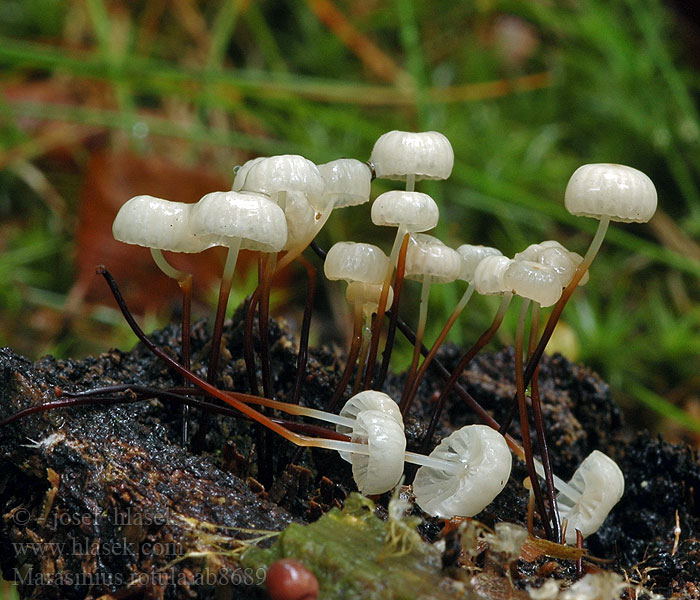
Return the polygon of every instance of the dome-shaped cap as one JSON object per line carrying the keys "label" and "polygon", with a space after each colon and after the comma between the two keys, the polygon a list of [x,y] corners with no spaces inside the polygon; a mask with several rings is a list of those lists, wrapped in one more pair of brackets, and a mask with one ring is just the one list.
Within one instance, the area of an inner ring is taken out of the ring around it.
{"label": "dome-shaped cap", "polygon": [[538,303],[543,307],[547,307],[556,303],[562,292],[562,284],[558,274],[551,268],[533,261],[513,260],[504,273],[503,279],[505,287],[517,295],[531,300]]}
{"label": "dome-shaped cap", "polygon": [[192,253],[200,252],[214,245],[191,235],[190,222],[192,204],[174,202],[147,195],[140,195],[130,199],[121,207],[113,223],[112,231],[115,239],[122,242],[157,249],[177,252]]}
{"label": "dome-shaped cap", "polygon": [[337,242],[328,251],[324,264],[324,272],[328,280],[335,280],[358,281],[363,283],[378,284],[383,283],[388,267],[388,258],[380,248],[372,244],[351,242]]}
{"label": "dome-shaped cap", "polygon": [[287,238],[287,227],[284,213],[278,205],[262,195],[231,192],[213,192],[202,197],[192,208],[191,225],[193,234],[211,245],[231,246],[237,238],[241,240],[241,248],[271,252],[279,252],[285,245]]}
{"label": "dome-shaped cap", "polygon": [[394,190],[382,194],[376,198],[372,205],[371,212],[371,218],[374,225],[396,227],[403,226],[408,232],[422,232],[432,229],[437,225],[439,217],[439,210],[436,203],[429,195],[417,192]]}
{"label": "dome-shaped cap", "polygon": [[268,157],[257,157],[247,161],[242,165],[234,167],[234,179],[232,187],[232,191],[238,192],[243,190],[248,173],[251,167]]}
{"label": "dome-shaped cap", "polygon": [[505,286],[503,278],[505,272],[513,260],[504,256],[493,255],[486,257],[480,261],[475,270],[474,279],[475,288],[478,293],[484,295],[500,295],[511,290]]}
{"label": "dome-shaped cap", "polygon": [[314,209],[319,211],[323,209],[323,194],[325,183],[315,164],[311,161],[299,155],[281,155],[265,158],[252,164],[248,170],[241,191],[245,191],[266,194],[276,201],[280,192],[296,191],[305,193],[309,203]]}
{"label": "dome-shaped cap", "polygon": [[324,164],[318,165],[318,169],[325,182],[324,197],[324,204],[333,204],[334,208],[340,208],[358,205],[369,202],[371,186],[371,170],[367,164],[354,159],[339,159]]}
{"label": "dome-shaped cap", "polygon": [[432,515],[447,519],[457,516],[474,516],[486,507],[504,488],[510,475],[512,463],[511,455],[504,437],[492,428],[482,425],[469,425],[454,432],[440,442],[430,456],[448,461],[454,464],[455,468],[448,471],[432,467],[423,466],[417,471],[413,486],[417,504],[426,512]]}
{"label": "dome-shaped cap", "polygon": [[470,282],[473,281],[476,268],[481,261],[488,256],[502,256],[502,253],[496,248],[480,245],[463,244],[456,249],[462,258],[462,267],[459,279]]}
{"label": "dome-shaped cap", "polygon": [[287,241],[283,249],[288,250],[296,247],[312,238],[314,234],[316,226],[316,213],[309,203],[305,194],[297,191],[288,191],[278,205],[284,210],[287,228]]}
{"label": "dome-shaped cap", "polygon": [[576,170],[569,180],[565,194],[565,207],[573,215],[597,218],[608,216],[612,221],[631,222],[648,222],[654,214],[657,206],[657,193],[653,183],[647,175],[636,169],[623,165],[602,163],[583,165]]}
{"label": "dome-shaped cap", "polygon": [[355,422],[351,440],[356,443],[366,443],[369,450],[369,455],[351,453],[351,458],[353,477],[360,491],[365,494],[381,494],[395,487],[403,474],[406,440],[403,428],[391,416],[381,411],[367,410],[359,413]]}
{"label": "dome-shaped cap", "polygon": [[454,153],[450,142],[443,134],[434,131],[414,133],[414,132],[391,131],[382,135],[376,142],[371,154],[370,161],[378,178],[405,180],[408,175],[415,175],[415,179],[447,179],[451,173],[454,162]]}
{"label": "dome-shaped cap", "polygon": [[566,543],[576,545],[576,529],[580,530],[583,536],[587,537],[598,530],[611,510],[624,494],[624,477],[618,465],[610,458],[599,450],[595,450],[581,463],[568,484],[582,495],[577,499],[570,498],[563,492],[557,496],[560,516],[567,519]]}
{"label": "dome-shaped cap", "polygon": [[422,280],[426,276],[430,276],[433,282],[450,282],[455,280],[460,274],[462,267],[462,259],[460,254],[455,250],[447,246],[439,239],[426,234],[415,234],[410,237],[407,249],[405,268],[405,278]]}
{"label": "dome-shaped cap", "polygon": [[[348,303],[353,304],[359,303],[363,305],[363,313],[370,315],[377,313],[383,284],[372,284],[352,281],[348,283],[345,296]],[[389,286],[386,302],[385,310],[389,310],[393,304],[394,295],[392,286]]]}

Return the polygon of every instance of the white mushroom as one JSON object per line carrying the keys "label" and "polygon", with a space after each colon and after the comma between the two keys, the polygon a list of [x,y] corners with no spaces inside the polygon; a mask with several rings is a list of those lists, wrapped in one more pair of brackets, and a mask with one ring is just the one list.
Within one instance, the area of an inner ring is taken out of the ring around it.
{"label": "white mushroom", "polygon": [[567,487],[560,490],[557,500],[561,516],[567,520],[566,543],[576,545],[576,532],[577,528],[585,538],[596,532],[601,526],[609,513],[624,493],[624,477],[618,465],[604,453],[594,450],[581,464],[575,472]]}
{"label": "white mushroom", "polygon": [[421,467],[416,474],[413,489],[418,504],[426,513],[443,518],[451,518],[455,516],[474,516],[486,507],[504,488],[510,475],[512,460],[511,455],[504,437],[492,428],[482,425],[471,425],[462,428],[443,439],[430,456],[450,463],[454,466],[448,470],[431,467]]}
{"label": "white mushroom", "polygon": [[371,182],[371,170],[367,164],[355,159],[339,159],[324,164],[318,165],[318,169],[325,182],[324,197],[323,205],[330,205],[336,208],[340,208],[359,205],[368,202],[370,198]]}

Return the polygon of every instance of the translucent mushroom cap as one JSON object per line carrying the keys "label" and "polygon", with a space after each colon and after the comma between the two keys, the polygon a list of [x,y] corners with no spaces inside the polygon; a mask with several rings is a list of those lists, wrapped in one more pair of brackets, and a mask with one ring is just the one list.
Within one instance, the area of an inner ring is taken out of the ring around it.
{"label": "translucent mushroom cap", "polygon": [[462,268],[459,279],[470,282],[473,281],[476,268],[481,261],[488,256],[502,256],[502,253],[496,248],[480,245],[462,244],[456,250],[462,257]]}
{"label": "translucent mushroom cap", "polygon": [[316,226],[316,212],[309,203],[306,196],[303,192],[295,191],[288,191],[278,204],[283,209],[286,221],[287,229],[287,241],[283,249],[288,250],[295,247],[308,240],[313,236]]}
{"label": "translucent mushroom cap", "polygon": [[[514,259],[519,260],[533,261],[552,268],[558,274],[562,283],[562,287],[566,287],[571,280],[576,269],[582,260],[581,255],[567,250],[560,242],[553,240],[547,240],[540,243],[532,244],[522,251],[515,254]],[[587,270],[578,285],[585,285],[589,280],[589,274]]]}
{"label": "translucent mushroom cap", "polygon": [[379,137],[373,148],[370,159],[377,177],[386,179],[405,180],[408,175],[414,175],[416,180],[423,179],[447,179],[451,173],[454,162],[454,153],[450,142],[443,134],[434,131],[414,133],[415,132],[390,131]]}
{"label": "translucent mushroom cap", "polygon": [[648,176],[636,169],[624,165],[601,163],[583,165],[576,170],[569,180],[565,194],[565,208],[574,215],[596,218],[607,216],[613,221],[647,223],[654,214],[657,204],[657,193],[653,183]]}
{"label": "translucent mushroom cap", "polygon": [[455,465],[455,470],[448,471],[424,466],[417,471],[413,486],[416,501],[422,510],[432,515],[444,518],[451,518],[455,516],[474,516],[486,507],[504,488],[509,478],[512,464],[512,458],[504,437],[492,428],[482,425],[469,425],[454,432],[442,440],[429,456],[446,460]]}
{"label": "translucent mushroom cap", "polygon": [[232,187],[232,191],[241,191],[244,187],[248,172],[252,166],[264,160],[267,157],[257,157],[247,161],[242,165],[234,167],[234,179]]}
{"label": "translucent mushroom cap", "polygon": [[334,208],[341,208],[363,204],[369,201],[371,185],[371,170],[367,164],[354,159],[340,159],[317,166],[319,171],[325,182],[324,199],[324,204],[333,204]]}
{"label": "translucent mushroom cap", "polygon": [[324,273],[329,280],[338,280],[355,281],[372,284],[378,284],[383,283],[388,266],[388,258],[380,248],[372,244],[351,242],[338,242],[329,249],[324,264]]}
{"label": "translucent mushroom cap", "polygon": [[394,190],[382,194],[376,198],[372,205],[371,212],[371,218],[373,223],[378,226],[403,227],[410,232],[422,232],[432,229],[437,225],[439,217],[439,210],[437,204],[429,195],[417,192]]}
{"label": "translucent mushroom cap", "polygon": [[162,250],[189,253],[200,252],[214,245],[192,235],[190,223],[192,204],[174,202],[147,195],[141,195],[129,199],[119,210],[112,226],[113,236],[117,241]]}
{"label": "translucent mushroom cap", "polygon": [[232,246],[237,239],[241,239],[241,248],[271,252],[278,252],[283,248],[287,240],[287,229],[284,211],[275,203],[262,195],[231,192],[213,192],[202,197],[192,208],[191,225],[193,234],[210,245]]}
{"label": "translucent mushroom cap", "polygon": [[458,278],[462,269],[462,259],[460,254],[455,250],[447,246],[439,239],[426,234],[415,234],[410,237],[406,255],[405,272],[405,278],[422,280],[426,276],[430,276],[433,282],[451,282]]}
{"label": "translucent mushroom cap", "polygon": [[299,155],[280,155],[266,158],[253,163],[248,169],[240,191],[245,191],[266,194],[274,201],[278,201],[278,196],[283,192],[296,191],[305,193],[309,204],[315,209],[320,211],[324,208],[323,204],[324,180],[315,164],[311,161]]}
{"label": "translucent mushroom cap", "polygon": [[[382,284],[372,284],[353,281],[348,283],[345,296],[349,304],[363,304],[363,311],[367,316],[377,312],[382,288]],[[393,304],[394,295],[393,288],[389,286],[385,308],[389,310]]]}
{"label": "translucent mushroom cap", "polygon": [[568,484],[581,494],[580,499],[571,499],[563,493],[558,494],[557,499],[561,518],[567,518],[566,543],[576,545],[576,529],[580,530],[585,538],[598,530],[611,510],[623,495],[625,482],[622,472],[616,463],[604,453],[595,450],[581,463]]}
{"label": "translucent mushroom cap", "polygon": [[395,487],[403,473],[406,442],[403,426],[398,424],[391,415],[379,410],[364,410],[357,415],[351,438],[354,443],[366,443],[369,450],[369,455],[351,453],[351,458],[353,477],[360,491],[365,494],[381,494]]}
{"label": "translucent mushroom cap", "polygon": [[485,295],[501,295],[510,290],[505,286],[503,278],[505,272],[513,260],[503,256],[494,255],[486,257],[480,261],[475,270],[473,279],[476,291],[480,294]]}
{"label": "translucent mushroom cap", "polygon": [[562,285],[559,275],[552,268],[534,261],[518,260],[513,260],[506,270],[503,276],[504,285],[515,294],[538,303],[543,307],[551,306],[557,302],[562,292]]}

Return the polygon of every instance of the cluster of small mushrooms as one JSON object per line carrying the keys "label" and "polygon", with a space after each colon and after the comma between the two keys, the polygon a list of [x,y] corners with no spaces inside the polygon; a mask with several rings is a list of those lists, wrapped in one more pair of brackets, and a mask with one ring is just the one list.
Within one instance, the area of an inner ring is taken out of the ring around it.
{"label": "cluster of small mushrooms", "polygon": [[[600,246],[610,221],[645,222],[653,216],[658,198],[649,177],[630,167],[613,164],[585,164],[572,175],[565,192],[565,206],[573,214],[600,219],[599,228],[585,257],[570,251],[554,240],[533,244],[509,259],[494,248],[465,244],[454,250],[426,232],[436,227],[440,211],[431,196],[413,189],[419,180],[448,178],[455,160],[450,142],[441,133],[392,131],[379,137],[367,163],[345,158],[317,166],[301,156],[287,155],[253,159],[236,169],[232,191],[209,193],[192,205],[139,195],[124,204],[113,223],[115,239],[149,248],[156,263],[165,274],[177,280],[183,291],[183,353],[178,368],[190,382],[297,444],[337,450],[350,463],[357,486],[364,494],[379,494],[394,488],[402,479],[406,461],[420,466],[412,483],[416,502],[427,514],[445,518],[476,515],[502,491],[511,473],[511,451],[527,463],[531,488],[539,492],[537,506],[549,536],[572,545],[596,531],[624,492],[624,477],[613,460],[597,449],[584,460],[568,483],[552,474],[546,450],[537,385],[537,365],[564,305],[577,285],[586,283],[588,269]],[[325,255],[324,271],[327,279],[347,281],[346,297],[354,314],[354,331],[345,371],[325,412],[275,400],[268,385],[261,396],[253,375],[250,395],[221,391],[215,385],[223,321],[239,248],[253,249],[264,255],[261,282],[249,310],[260,309],[260,323],[266,324],[270,282],[276,273],[303,255],[334,209],[368,203],[373,177],[405,181],[405,189],[381,193],[371,205],[372,223],[396,229],[395,241],[388,255],[375,245],[359,242],[338,242]],[[407,452],[404,422],[422,377],[453,324],[474,292],[503,297],[491,327],[465,355],[438,399],[426,441],[431,439],[440,411],[468,361],[494,336],[514,295],[522,298],[515,340],[517,398],[511,413],[519,412],[523,445],[507,434],[508,423],[496,423],[485,411],[476,409],[485,424],[466,426],[443,439],[430,453]],[[206,383],[189,372],[189,296],[192,276],[171,267],[161,251],[197,253],[212,246],[228,247],[213,332],[211,359]],[[422,290],[413,357],[402,398],[398,401],[381,392],[404,277],[421,281]],[[434,344],[420,362],[431,285],[460,279],[469,285]],[[251,407],[251,403],[335,424],[333,435],[299,433]],[[390,329],[379,376],[374,376],[380,333],[388,320]],[[528,411],[533,415],[542,462],[535,459],[530,440]],[[539,336],[539,309],[554,306],[543,334]],[[355,373],[351,398],[335,413]],[[542,477],[549,492],[547,508],[538,477]],[[526,337],[527,313],[531,327]],[[530,404],[525,393],[530,384]]]}

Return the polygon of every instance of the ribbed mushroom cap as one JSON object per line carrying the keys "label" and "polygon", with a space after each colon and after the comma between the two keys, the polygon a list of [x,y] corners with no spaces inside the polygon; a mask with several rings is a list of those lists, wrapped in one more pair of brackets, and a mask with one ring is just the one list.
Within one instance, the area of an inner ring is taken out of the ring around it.
{"label": "ribbed mushroom cap", "polygon": [[[366,390],[354,395],[348,400],[340,411],[339,416],[355,420],[360,413],[366,411],[380,411],[390,416],[403,430],[404,426],[403,418],[397,403],[391,397],[384,393],[374,390]],[[336,432],[346,435],[352,435],[353,428],[338,424],[336,427]],[[352,462],[350,453],[346,452],[340,452],[341,458],[348,462]]]}
{"label": "ribbed mushroom cap", "polygon": [[[345,296],[348,303],[353,304],[362,303],[364,313],[371,315],[377,312],[382,288],[382,284],[371,284],[353,281],[348,283]],[[392,286],[389,286],[386,302],[385,309],[389,310],[393,304],[394,295]]]}
{"label": "ribbed mushroom cap", "polygon": [[636,169],[623,165],[602,163],[583,165],[576,170],[569,180],[565,194],[565,207],[573,215],[597,218],[608,215],[612,221],[631,222],[648,222],[656,211],[657,201],[657,193],[653,183],[648,176]]}
{"label": "ribbed mushroom cap", "polygon": [[287,241],[283,249],[288,250],[297,246],[303,242],[309,240],[313,235],[316,225],[316,212],[309,203],[305,194],[298,191],[288,191],[280,200],[279,205],[283,209],[285,216],[287,228]]}
{"label": "ribbed mushroom cap", "polygon": [[415,175],[415,179],[447,179],[451,173],[454,162],[454,153],[450,142],[443,134],[434,131],[414,133],[414,132],[391,131],[382,135],[376,142],[371,154],[370,161],[378,178],[405,180],[408,175]]}
{"label": "ribbed mushroom cap", "polygon": [[403,473],[406,442],[403,426],[398,424],[391,415],[379,410],[367,410],[360,412],[357,416],[353,430],[351,440],[356,443],[366,443],[369,449],[369,455],[351,453],[351,458],[353,477],[360,491],[365,494],[381,494],[395,487]]}
{"label": "ribbed mushroom cap", "polygon": [[388,265],[388,258],[380,248],[372,244],[351,242],[338,242],[329,249],[324,264],[324,272],[328,280],[338,280],[355,281],[372,284],[381,284],[384,280]]}
{"label": "ribbed mushroom cap", "polygon": [[174,202],[146,195],[140,195],[130,199],[121,207],[113,223],[112,231],[115,239],[122,242],[157,249],[177,252],[190,253],[200,252],[214,245],[192,235],[190,227],[192,204]]}
{"label": "ribbed mushroom cap", "polygon": [[429,195],[417,192],[394,190],[382,194],[374,200],[371,210],[371,218],[374,225],[396,227],[403,226],[408,232],[422,232],[433,228],[437,225],[439,217],[439,210],[436,203]]}
{"label": "ribbed mushroom cap", "polygon": [[234,168],[234,179],[232,187],[232,191],[241,191],[244,187],[248,172],[252,166],[262,161],[268,157],[257,157],[247,161],[242,165]]}
{"label": "ribbed mushroom cap", "polygon": [[237,238],[241,240],[241,248],[271,252],[279,252],[284,246],[287,239],[287,228],[284,212],[277,204],[264,196],[256,194],[229,192],[214,192],[204,196],[192,207],[191,226],[193,234],[210,245],[231,246]]}
{"label": "ribbed mushroom cap", "polygon": [[324,164],[318,165],[318,169],[325,182],[324,197],[324,205],[332,202],[335,209],[363,204],[369,201],[371,185],[371,169],[366,163],[353,159],[339,159]]}
{"label": "ribbed mushroom cap", "polygon": [[462,259],[460,254],[455,250],[447,246],[439,239],[426,234],[415,234],[410,237],[406,255],[405,272],[405,278],[422,280],[426,276],[430,276],[432,281],[444,283],[454,281],[460,275],[462,267]]}
{"label": "ribbed mushroom cap", "polygon": [[617,464],[610,457],[595,449],[581,464],[568,484],[582,494],[579,500],[574,500],[561,493],[557,496],[557,501],[561,518],[566,518],[568,522],[566,534],[566,543],[576,545],[576,529],[580,530],[585,538],[598,530],[611,510],[623,495],[625,483],[623,474]]}
{"label": "ribbed mushroom cap", "polygon": [[551,268],[533,261],[513,260],[504,273],[503,279],[505,287],[517,295],[539,303],[543,307],[547,307],[556,303],[562,292],[562,285],[559,275]]}
{"label": "ribbed mushroom cap", "polygon": [[504,256],[493,255],[486,257],[480,261],[475,270],[474,279],[475,288],[478,293],[484,295],[500,295],[511,290],[505,286],[503,278],[505,272],[513,260]]}
{"label": "ribbed mushroom cap", "polygon": [[502,256],[502,254],[498,249],[481,245],[476,245],[464,244],[459,246],[456,250],[462,257],[462,268],[459,279],[469,282],[473,281],[476,268],[481,261],[488,256]]}
{"label": "ribbed mushroom cap", "polygon": [[[562,287],[566,287],[571,280],[578,266],[583,260],[582,256],[563,247],[545,247],[539,257],[539,263],[550,268],[556,272],[560,279]],[[587,270],[578,285],[585,285],[589,279],[589,274]]]}
{"label": "ribbed mushroom cap", "polygon": [[454,463],[457,472],[423,466],[417,471],[413,486],[416,501],[422,510],[432,515],[447,519],[457,516],[474,516],[486,507],[504,488],[509,478],[512,464],[512,458],[504,437],[492,428],[482,425],[470,425],[457,430],[441,441],[430,456]]}
{"label": "ribbed mushroom cap", "polygon": [[296,191],[305,193],[309,204],[316,210],[323,210],[323,195],[325,184],[323,178],[314,163],[300,155],[280,155],[266,158],[252,164],[248,170],[243,184],[239,191],[246,191],[266,194],[277,202],[280,192]]}

